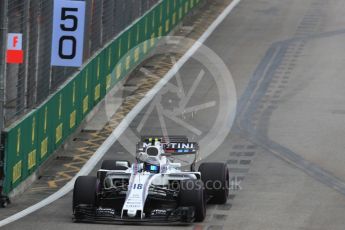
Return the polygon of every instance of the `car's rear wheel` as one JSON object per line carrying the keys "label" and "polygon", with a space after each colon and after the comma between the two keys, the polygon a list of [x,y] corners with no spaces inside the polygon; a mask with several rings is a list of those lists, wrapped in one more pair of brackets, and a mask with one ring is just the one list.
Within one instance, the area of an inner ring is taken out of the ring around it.
{"label": "car's rear wheel", "polygon": [[204,188],[203,184],[201,180],[182,180],[180,184],[179,204],[181,207],[186,206],[190,206],[194,207],[195,213],[194,217],[196,222],[201,222],[205,219],[206,213],[206,205],[204,195]]}
{"label": "car's rear wheel", "polygon": [[88,176],[81,176],[76,179],[74,186],[73,195],[73,211],[74,213],[75,209],[78,205],[84,205],[95,206],[96,204],[96,193],[97,179],[96,177]]}
{"label": "car's rear wheel", "polygon": [[229,171],[227,165],[224,163],[212,163],[206,162],[208,163],[202,163],[199,168],[199,172],[201,173],[201,180],[203,181],[207,195],[211,198],[209,202],[212,203],[219,204],[223,204],[227,202],[227,200],[229,192]]}

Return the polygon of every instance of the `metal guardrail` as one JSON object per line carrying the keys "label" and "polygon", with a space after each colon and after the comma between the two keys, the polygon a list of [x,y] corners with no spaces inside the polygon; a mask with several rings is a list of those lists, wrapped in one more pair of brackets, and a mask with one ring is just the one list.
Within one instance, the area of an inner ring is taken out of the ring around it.
{"label": "metal guardrail", "polygon": [[[50,66],[53,6],[53,0],[2,0],[1,7],[0,21],[3,22],[0,28],[6,32],[19,33],[23,33],[23,46],[25,57],[25,62],[21,65],[7,65],[6,68],[0,68],[1,73],[5,76],[3,79],[5,84],[4,99],[4,118],[5,126],[8,126],[41,103],[63,83],[77,71],[77,68],[55,67]],[[86,19],[84,49],[84,61],[86,61],[109,41],[122,31],[154,5],[160,0],[85,0],[86,4]],[[3,55],[5,51],[5,43],[3,39],[0,46]],[[5,60],[2,56],[1,60]]]}
{"label": "metal guardrail", "polygon": [[[29,16],[31,28],[25,30],[36,33],[36,42],[27,36],[30,32],[23,37],[26,42],[25,49],[31,52],[23,67],[19,66],[7,69],[6,79],[17,74],[14,80],[22,82],[12,92],[14,98],[5,101],[10,104],[14,102],[14,107],[10,109],[6,103],[6,114],[13,114],[17,116],[31,109],[27,114],[5,129],[3,133],[3,140],[4,150],[1,155],[0,174],[2,180],[0,186],[3,195],[7,195],[38,168],[63,142],[76,129],[86,116],[114,86],[132,70],[155,46],[160,37],[168,34],[201,0],[161,0],[157,4],[157,0],[86,0],[89,15],[86,30],[85,55],[84,59],[87,61],[81,70],[62,68],[50,68],[51,12],[33,19]],[[30,15],[30,10],[41,12],[45,10],[52,11],[52,0],[32,0],[28,1],[16,0],[11,1],[12,6],[19,6],[15,9],[29,9],[25,15]],[[115,20],[122,10],[123,21]],[[30,42],[36,44],[36,49],[30,49]],[[33,87],[30,95],[29,91],[29,87]],[[100,12],[101,17],[93,12]],[[54,89],[57,89],[53,94],[49,95]],[[68,77],[72,77],[68,81],[64,82]],[[30,100],[32,108],[28,107]],[[56,79],[60,76],[64,80]],[[9,31],[14,27],[9,26]],[[133,4],[130,8],[129,3]]]}

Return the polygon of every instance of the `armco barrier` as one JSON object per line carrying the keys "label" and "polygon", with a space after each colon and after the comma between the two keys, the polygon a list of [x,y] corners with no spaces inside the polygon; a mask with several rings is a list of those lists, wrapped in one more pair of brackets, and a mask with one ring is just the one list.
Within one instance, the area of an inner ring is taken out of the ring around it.
{"label": "armco barrier", "polygon": [[[63,86],[39,107],[4,131],[4,158],[2,194],[7,195],[17,186],[37,169],[64,141],[80,124],[89,112],[106,94],[114,85],[128,74],[145,56],[150,50],[154,48],[159,37],[167,34],[183,19],[186,14],[198,4],[201,0],[162,0],[141,18],[136,21],[104,48],[75,76]],[[133,50],[131,49],[144,42],[144,43]]]}

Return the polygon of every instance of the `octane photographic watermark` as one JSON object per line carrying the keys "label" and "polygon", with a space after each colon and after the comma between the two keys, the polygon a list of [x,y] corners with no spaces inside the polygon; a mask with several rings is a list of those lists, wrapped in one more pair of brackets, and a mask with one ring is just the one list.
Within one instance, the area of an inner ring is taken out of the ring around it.
{"label": "octane photographic watermark", "polygon": [[[193,180],[177,181],[167,184],[164,188],[171,191],[190,190],[199,190],[203,188],[206,190],[218,190],[238,191],[242,190],[241,184],[243,180],[237,177],[233,177],[230,181],[228,181],[225,183],[219,180],[211,180],[203,182],[200,180]],[[116,179],[116,183],[112,182],[112,181],[111,177],[107,177],[104,181],[104,187],[110,189],[114,187],[120,187],[125,188],[127,187],[129,183],[128,179]],[[154,189],[154,186],[151,188]]]}
{"label": "octane photographic watermark", "polygon": [[217,180],[211,181],[211,180],[203,182],[199,181],[188,180],[183,183],[178,183],[170,184],[167,189],[178,190],[188,190],[201,189],[202,187],[207,190],[222,190],[237,191],[242,190],[241,184],[242,180],[241,180],[236,177],[235,177],[227,183],[224,184],[222,181]]}
{"label": "octane photographic watermark", "polygon": [[[158,55],[169,57],[173,65],[172,71],[174,72],[173,76],[168,79],[157,76],[162,81],[166,81],[164,85],[154,96],[152,100],[121,136],[118,140],[121,145],[131,154],[135,154],[135,144],[140,140],[140,136],[157,135],[169,136],[170,135],[185,135],[192,141],[198,142],[200,147],[200,152],[198,161],[205,158],[214,152],[224,141],[230,131],[235,118],[237,98],[235,86],[230,71],[220,57],[209,48],[202,44],[182,68],[176,68],[180,61],[175,56],[182,56],[182,59],[187,57],[183,56],[192,45],[199,42],[183,37],[162,37],[154,52],[148,55],[147,59]],[[114,115],[113,106],[114,100],[118,103],[126,99],[126,95],[128,92],[128,87],[124,86],[118,88],[116,92],[116,97],[113,95],[106,97],[106,108],[108,119]],[[154,72],[147,68],[141,66],[140,71],[149,76],[155,75]],[[136,46],[139,47],[147,46],[151,41],[150,40]],[[134,53],[137,47],[128,52]],[[131,86],[134,88],[139,86]]]}

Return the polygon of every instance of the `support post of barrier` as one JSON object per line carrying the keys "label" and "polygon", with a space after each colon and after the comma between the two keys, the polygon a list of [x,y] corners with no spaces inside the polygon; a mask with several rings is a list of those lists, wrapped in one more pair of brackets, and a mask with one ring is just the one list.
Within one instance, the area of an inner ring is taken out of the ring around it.
{"label": "support post of barrier", "polygon": [[8,8],[8,0],[4,0],[0,2],[0,11],[1,9],[0,16],[0,191],[1,189],[0,198],[0,207],[6,207],[9,201],[8,197],[3,195],[2,191],[3,187],[5,172],[5,167],[4,162],[5,158],[4,143],[3,131],[4,127],[4,112],[5,90],[6,68],[6,52],[8,20],[7,14]]}

